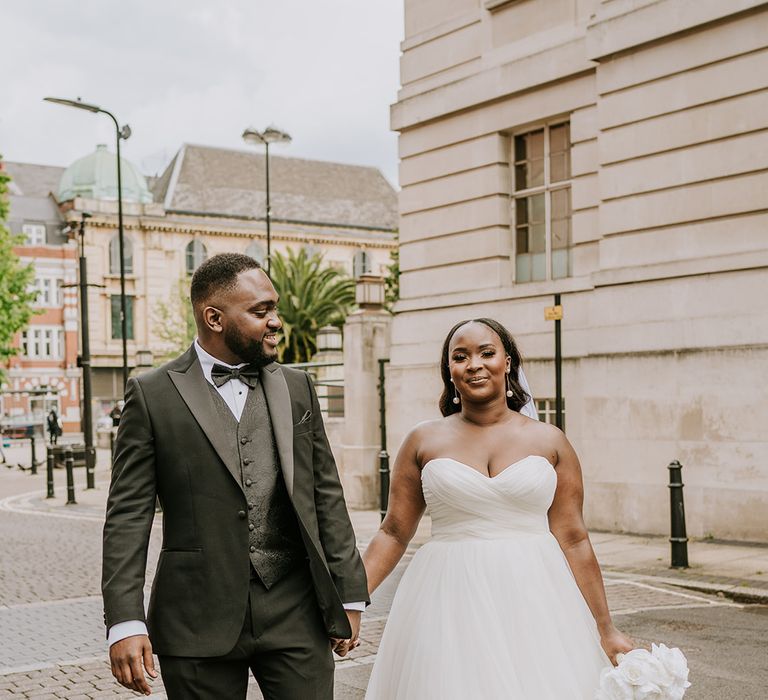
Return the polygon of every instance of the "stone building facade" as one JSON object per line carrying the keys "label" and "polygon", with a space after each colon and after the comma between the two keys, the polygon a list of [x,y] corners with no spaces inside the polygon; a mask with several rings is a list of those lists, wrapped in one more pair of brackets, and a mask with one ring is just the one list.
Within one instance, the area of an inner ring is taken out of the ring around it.
{"label": "stone building facade", "polygon": [[[171,308],[198,265],[208,257],[221,252],[244,252],[264,262],[266,251],[264,159],[260,154],[186,144],[182,147],[161,177],[148,181],[125,159],[122,166],[129,366],[136,369],[142,355],[159,362],[169,349],[158,333],[159,304]],[[396,246],[396,193],[379,171],[372,168],[270,155],[271,253],[304,247],[323,255],[325,262],[351,274],[382,273],[390,263],[390,253]],[[103,415],[122,395],[122,338],[120,324],[120,277],[115,157],[101,146],[97,151],[72,165],[63,173],[57,196],[64,218],[73,225],[80,222],[84,211],[91,215],[85,223],[85,246],[90,282],[104,286],[89,289],[90,331],[94,394],[99,405],[94,415]]]}
{"label": "stone building facade", "polygon": [[0,393],[0,413],[9,425],[34,423],[41,426],[47,413],[53,408],[58,412],[64,431],[78,431],[80,426],[80,371],[77,366],[78,342],[78,306],[76,289],[65,286],[77,282],[76,250],[61,231],[63,223],[56,201],[51,194],[56,189],[63,168],[6,162],[3,169],[11,176],[9,226],[12,232],[23,237],[23,243],[13,249],[23,264],[33,265],[35,271],[34,286],[38,293],[33,316],[27,329],[19,335],[18,342],[21,352],[9,360],[5,385]]}
{"label": "stone building facade", "polygon": [[587,490],[586,515],[590,527],[652,533],[668,533],[667,463],[678,458],[683,464],[689,535],[768,541],[768,391],[768,130],[768,1],[752,0],[405,0],[405,37],[401,62],[401,91],[392,111],[392,128],[399,132],[401,299],[394,322],[388,385],[391,446],[394,450],[412,424],[437,414],[439,349],[448,328],[463,317],[492,316],[504,322],[517,337],[540,408],[548,410],[554,393],[553,324],[543,317],[556,292],[563,296],[563,367],[567,433],[581,457]]}

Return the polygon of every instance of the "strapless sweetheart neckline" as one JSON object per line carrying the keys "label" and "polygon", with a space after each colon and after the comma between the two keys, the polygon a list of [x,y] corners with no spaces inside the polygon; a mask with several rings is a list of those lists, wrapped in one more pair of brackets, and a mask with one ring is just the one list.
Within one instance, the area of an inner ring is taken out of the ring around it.
{"label": "strapless sweetheart neckline", "polygon": [[427,461],[422,469],[422,474],[434,462],[442,460],[450,461],[474,472],[482,478],[491,481],[497,479],[523,462],[529,459],[534,458],[542,460],[554,470],[555,468],[548,459],[540,455],[535,455],[531,454],[524,457],[510,464],[494,476],[487,476],[477,469],[465,463],[450,457],[440,457],[431,459]]}

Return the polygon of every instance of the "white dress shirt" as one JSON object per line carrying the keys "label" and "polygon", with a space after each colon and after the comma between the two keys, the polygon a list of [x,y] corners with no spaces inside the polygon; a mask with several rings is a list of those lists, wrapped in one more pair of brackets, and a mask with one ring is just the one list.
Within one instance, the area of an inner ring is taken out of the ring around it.
{"label": "white dress shirt", "polygon": [[[239,368],[246,364],[231,365],[215,358],[202,348],[196,338],[194,345],[205,378],[217,391],[239,422],[247,399],[249,386],[237,378],[231,379],[218,388],[214,383],[212,377],[212,370],[214,363],[230,368]],[[114,624],[108,631],[108,642],[109,646],[127,637],[147,634],[146,624],[138,619]],[[365,608],[365,601],[344,603],[344,609],[363,612]]]}

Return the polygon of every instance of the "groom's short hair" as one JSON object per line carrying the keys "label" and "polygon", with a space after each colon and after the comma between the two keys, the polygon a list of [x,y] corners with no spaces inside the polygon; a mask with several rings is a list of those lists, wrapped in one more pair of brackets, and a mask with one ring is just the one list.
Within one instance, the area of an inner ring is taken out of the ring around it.
{"label": "groom's short hair", "polygon": [[224,292],[234,289],[239,273],[254,269],[261,269],[260,263],[252,257],[237,253],[224,253],[215,255],[202,263],[193,274],[190,289],[190,297],[193,308]]}

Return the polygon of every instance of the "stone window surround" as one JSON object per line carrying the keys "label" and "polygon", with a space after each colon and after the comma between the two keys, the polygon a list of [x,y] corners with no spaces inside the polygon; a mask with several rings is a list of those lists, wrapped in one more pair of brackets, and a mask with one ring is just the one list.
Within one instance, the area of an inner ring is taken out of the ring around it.
{"label": "stone window surround", "polygon": [[[49,359],[60,360],[64,358],[64,326],[53,326],[35,325],[22,332],[22,348],[24,357],[28,359]],[[46,351],[46,344],[49,349]]]}
{"label": "stone window surround", "polygon": [[[513,284],[527,284],[556,281],[556,279],[566,279],[571,276],[570,272],[565,278],[554,278],[552,274],[552,254],[550,198],[552,191],[566,188],[572,191],[572,171],[567,179],[551,184],[549,175],[550,161],[550,145],[549,130],[553,127],[565,124],[571,125],[570,115],[562,115],[528,125],[509,131],[509,145],[508,150],[512,184],[512,189],[510,201],[511,211],[511,225],[514,243],[513,262]],[[545,198],[546,275],[543,280],[533,279],[523,282],[516,282],[517,233],[516,200],[544,192]],[[517,191],[515,181],[516,175],[515,138],[541,129],[544,129],[544,149],[543,153],[544,169],[544,184]],[[572,251],[572,242],[568,249]]]}
{"label": "stone window surround", "polygon": [[58,308],[62,306],[63,302],[63,291],[62,286],[64,281],[61,276],[53,274],[37,274],[31,287],[31,291],[36,291],[38,295],[34,303],[35,307],[46,308]]}
{"label": "stone window surround", "polygon": [[25,245],[46,245],[46,227],[44,223],[40,222],[33,222],[31,221],[22,223],[22,232],[25,237]]}

